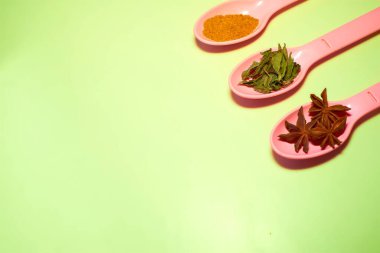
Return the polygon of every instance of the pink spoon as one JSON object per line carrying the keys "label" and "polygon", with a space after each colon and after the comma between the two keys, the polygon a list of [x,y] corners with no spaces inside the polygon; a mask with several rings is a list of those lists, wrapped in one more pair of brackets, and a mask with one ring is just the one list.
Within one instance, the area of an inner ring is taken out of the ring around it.
{"label": "pink spoon", "polygon": [[[380,109],[380,83],[378,83],[346,100],[334,102],[329,102],[329,105],[339,104],[347,106],[352,109],[348,113],[346,128],[343,134],[337,138],[343,142],[340,146],[335,148],[336,149],[342,146],[348,139],[356,123],[365,116],[378,109]],[[277,125],[272,131],[270,141],[271,141],[272,149],[279,155],[286,158],[300,160],[313,158],[325,155],[335,150],[329,146],[322,150],[321,147],[310,144],[310,148],[307,154],[301,150],[297,154],[294,149],[294,144],[287,143],[279,140],[278,136],[281,134],[288,133],[285,127],[285,122],[286,120],[291,123],[296,123],[299,106],[279,121]],[[310,122],[310,118],[308,114],[308,111],[311,106],[311,103],[303,105],[306,122]]]}
{"label": "pink spoon", "polygon": [[302,46],[288,49],[288,51],[292,53],[295,61],[301,65],[301,70],[297,77],[294,79],[293,83],[286,87],[277,91],[268,94],[264,94],[257,92],[252,88],[239,84],[241,80],[241,73],[251,65],[253,61],[259,61],[261,57],[259,53],[255,54],[238,64],[231,74],[229,80],[230,89],[237,95],[244,98],[253,99],[265,99],[275,97],[294,89],[301,84],[311,66],[319,62],[324,58],[335,53],[340,53],[341,50],[379,31],[380,29],[380,6],[364,15],[359,17],[352,21],[306,44]]}
{"label": "pink spoon", "polygon": [[[221,46],[230,45],[242,42],[252,38],[261,33],[268,23],[271,17],[281,10],[297,2],[301,2],[304,0],[230,0],[219,5],[211,9],[201,16],[197,21],[194,28],[194,34],[197,39],[202,42],[209,45],[217,46]],[[230,41],[220,42],[213,41],[207,38],[203,34],[203,24],[207,19],[217,15],[226,15],[229,14],[239,14],[250,15],[259,20],[259,23],[256,29],[250,34],[242,38]]]}

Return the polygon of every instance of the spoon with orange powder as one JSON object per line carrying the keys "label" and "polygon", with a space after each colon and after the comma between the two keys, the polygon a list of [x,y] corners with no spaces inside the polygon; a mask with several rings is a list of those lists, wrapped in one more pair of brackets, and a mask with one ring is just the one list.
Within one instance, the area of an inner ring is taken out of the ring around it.
{"label": "spoon with orange powder", "polygon": [[194,36],[200,41],[205,44],[216,46],[223,46],[235,44],[248,40],[260,34],[265,28],[273,16],[280,11],[295,4],[303,2],[305,0],[230,0],[219,5],[211,9],[201,16],[196,23],[194,29]]}

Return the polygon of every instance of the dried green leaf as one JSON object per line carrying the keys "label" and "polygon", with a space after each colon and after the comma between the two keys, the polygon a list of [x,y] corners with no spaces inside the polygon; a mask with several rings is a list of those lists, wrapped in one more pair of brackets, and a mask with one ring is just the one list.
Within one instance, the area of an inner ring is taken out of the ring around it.
{"label": "dried green leaf", "polygon": [[271,63],[273,68],[277,74],[279,74],[281,65],[281,62],[283,57],[281,52],[277,51],[273,56],[271,60]]}
{"label": "dried green leaf", "polygon": [[293,70],[294,64],[294,60],[292,56],[291,58],[291,54],[293,53],[290,53],[288,58],[287,67],[286,73],[284,78],[285,80],[289,80],[291,76]]}

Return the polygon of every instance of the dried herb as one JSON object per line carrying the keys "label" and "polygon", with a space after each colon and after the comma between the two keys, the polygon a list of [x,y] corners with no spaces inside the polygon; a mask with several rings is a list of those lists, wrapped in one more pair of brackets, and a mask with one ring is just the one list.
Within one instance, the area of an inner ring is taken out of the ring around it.
{"label": "dried herb", "polygon": [[298,112],[298,117],[296,126],[286,121],[285,126],[289,133],[279,135],[280,140],[295,144],[295,151],[298,153],[302,146],[304,152],[308,154],[309,148],[309,142],[319,146],[324,149],[328,146],[335,148],[336,145],[340,145],[341,141],[337,138],[344,132],[347,118],[347,112],[351,108],[341,105],[337,105],[329,106],[327,98],[327,90],[324,89],[320,98],[313,94],[309,95],[312,101],[312,104],[309,110],[309,114],[311,117],[311,121],[307,123],[305,119],[302,106]]}
{"label": "dried herb", "polygon": [[346,125],[346,118],[348,117],[344,116],[346,117],[340,118],[333,123],[330,128],[328,128],[324,125],[322,123],[318,122],[316,127],[310,130],[310,135],[311,139],[317,141],[322,148],[323,149],[328,145],[332,147],[333,148],[335,148],[335,145],[340,145],[341,141],[337,138],[344,130]]}
{"label": "dried herb", "polygon": [[282,134],[278,137],[283,141],[285,141],[290,143],[294,143],[295,147],[295,152],[296,150],[297,154],[302,147],[305,153],[307,153],[309,149],[309,147],[310,123],[306,123],[305,117],[304,116],[303,107],[300,107],[299,111],[298,112],[298,117],[296,125],[294,125],[285,120],[285,123],[286,129],[290,132],[286,134]]}
{"label": "dried herb", "polygon": [[300,65],[295,62],[292,56],[288,53],[285,44],[282,48],[279,43],[277,52],[270,49],[261,53],[262,57],[259,63],[254,61],[250,67],[242,73],[242,80],[240,84],[252,87],[257,91],[261,93],[269,93],[273,91],[276,91],[292,83],[294,79],[298,74],[300,70]]}
{"label": "dried herb", "polygon": [[314,94],[311,94],[310,97],[312,101],[312,105],[309,110],[309,114],[311,115],[312,125],[314,126],[319,122],[324,126],[328,128],[337,120],[341,117],[346,115],[346,112],[351,109],[347,107],[342,105],[337,105],[329,106],[327,98],[327,91],[325,88],[321,94],[322,99],[318,97]]}

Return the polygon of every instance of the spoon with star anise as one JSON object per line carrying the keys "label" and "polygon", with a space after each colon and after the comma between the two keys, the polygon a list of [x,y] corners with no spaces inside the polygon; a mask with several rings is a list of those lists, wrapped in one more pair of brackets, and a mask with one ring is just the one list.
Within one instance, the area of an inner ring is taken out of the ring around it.
{"label": "spoon with star anise", "polygon": [[[300,108],[296,108],[277,123],[273,130],[270,139],[273,151],[284,158],[300,160],[313,158],[325,155],[341,147],[348,139],[359,120],[370,113],[380,108],[380,82],[346,100],[332,102],[328,102],[326,90],[322,91],[321,98],[311,94],[312,103],[306,104]],[[310,145],[310,143],[317,143],[317,145]]]}

